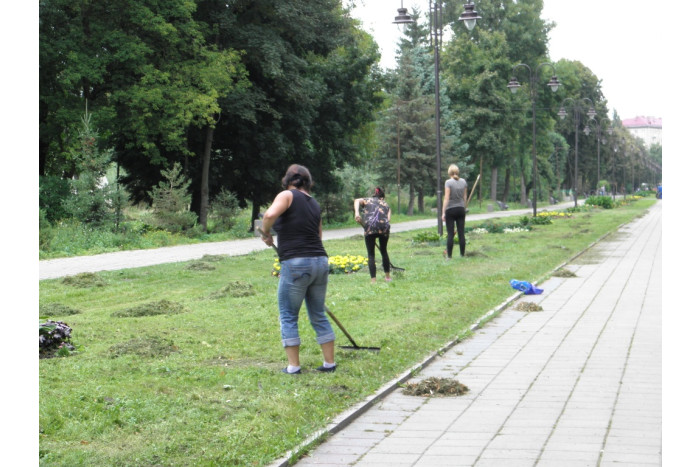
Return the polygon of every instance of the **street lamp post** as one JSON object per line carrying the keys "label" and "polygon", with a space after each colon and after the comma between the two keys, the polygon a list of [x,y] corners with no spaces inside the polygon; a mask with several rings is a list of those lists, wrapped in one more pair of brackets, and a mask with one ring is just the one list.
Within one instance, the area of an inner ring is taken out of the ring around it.
{"label": "street lamp post", "polygon": [[[606,118],[602,118],[599,123],[595,118],[591,118],[591,121],[595,123],[595,127],[597,142],[597,173],[596,192],[600,187],[600,154],[601,132],[601,126],[603,121],[607,121],[610,125],[610,120]],[[588,136],[591,131],[590,127],[587,124],[583,131]],[[612,126],[608,126],[607,133],[612,136]],[[603,144],[607,144],[605,139],[603,136],[602,140]]]}
{"label": "street lamp post", "polygon": [[400,199],[401,188],[400,179],[401,168],[400,167],[401,157],[400,134],[400,107],[397,101],[397,206],[397,214],[401,214],[400,207],[401,206]]}
{"label": "street lamp post", "polygon": [[589,99],[584,97],[578,100],[571,98],[566,98],[562,103],[558,114],[562,120],[568,115],[565,109],[565,104],[569,100],[572,104],[572,109],[574,113],[575,141],[575,152],[574,175],[573,189],[574,197],[574,206],[577,207],[578,193],[578,130],[581,120],[581,114],[583,110],[582,104],[588,102],[590,106],[586,113],[591,120],[596,116],[596,112],[594,109],[593,102]]}
{"label": "street lamp post", "polygon": [[[532,201],[533,213],[533,217],[537,215],[537,169],[536,146],[536,113],[537,85],[540,79],[539,74],[540,69],[546,66],[550,66],[556,74],[556,69],[552,63],[546,62],[538,65],[534,71],[526,64],[522,63],[518,64],[513,67],[513,76],[514,75],[517,68],[522,67],[527,69],[529,73],[530,85],[530,96],[532,103],[532,158],[533,162],[532,175],[533,197]],[[554,73],[547,85],[555,93],[561,85]],[[521,85],[514,76],[510,80],[507,86],[513,93],[517,92]]]}
{"label": "street lamp post", "polygon": [[[431,45],[434,51],[435,106],[436,151],[436,171],[437,223],[438,233],[441,237],[443,232],[442,226],[441,173],[441,146],[440,123],[440,98],[439,94],[440,86],[439,78],[440,48],[442,44],[442,16],[443,2],[437,1],[429,0],[431,35]],[[470,30],[474,28],[477,20],[481,18],[475,10],[474,3],[464,4],[464,12],[460,15],[459,20],[464,22],[465,26]],[[403,6],[403,1],[401,1],[401,8],[397,9],[398,15],[392,23],[401,26],[415,22],[414,21]]]}
{"label": "street lamp post", "polygon": [[613,148],[612,174],[613,180],[613,200],[615,200],[615,196],[617,189],[616,177],[615,172],[615,156],[619,149],[617,144],[615,144]]}

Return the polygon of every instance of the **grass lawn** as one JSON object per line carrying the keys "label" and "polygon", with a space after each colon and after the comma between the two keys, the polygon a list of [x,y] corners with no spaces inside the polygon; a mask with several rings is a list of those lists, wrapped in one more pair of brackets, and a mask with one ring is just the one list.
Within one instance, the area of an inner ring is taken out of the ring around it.
{"label": "grass lawn", "polygon": [[[366,268],[355,274],[331,274],[326,303],[360,346],[381,346],[380,353],[337,350],[338,371],[327,375],[311,371],[323,361],[304,311],[300,320],[302,375],[294,378],[279,371],[287,364],[280,341],[276,301],[277,279],[271,274],[275,257],[272,249],[237,257],[215,257],[202,260],[87,275],[82,283],[72,284],[61,279],[40,281],[40,315],[69,323],[78,352],[71,356],[40,360],[40,464],[45,465],[265,465],[299,444],[338,415],[458,336],[465,336],[471,323],[513,294],[509,279],[538,281],[596,240],[646,211],[656,200],[644,199],[620,208],[577,213],[569,218],[556,218],[552,225],[534,225],[531,232],[468,235],[467,258],[442,259],[443,246],[414,243],[415,232],[393,234],[388,245],[392,264],[407,269],[388,284],[381,280],[371,286]],[[324,242],[329,255],[366,255],[363,239],[359,237]],[[350,344],[340,330],[336,329],[337,345]]]}

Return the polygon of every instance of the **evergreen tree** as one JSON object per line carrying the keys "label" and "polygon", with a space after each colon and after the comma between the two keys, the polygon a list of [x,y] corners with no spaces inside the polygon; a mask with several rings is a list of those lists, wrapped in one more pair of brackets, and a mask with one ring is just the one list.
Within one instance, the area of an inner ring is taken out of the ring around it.
{"label": "evergreen tree", "polygon": [[96,226],[104,225],[108,220],[114,204],[114,191],[111,185],[107,182],[106,173],[112,157],[112,150],[101,150],[98,146],[98,135],[92,126],[90,113],[86,112],[82,119],[82,128],[79,134],[80,150],[72,156],[79,174],[71,182],[71,193],[63,202],[64,209],[73,217],[84,223]]}

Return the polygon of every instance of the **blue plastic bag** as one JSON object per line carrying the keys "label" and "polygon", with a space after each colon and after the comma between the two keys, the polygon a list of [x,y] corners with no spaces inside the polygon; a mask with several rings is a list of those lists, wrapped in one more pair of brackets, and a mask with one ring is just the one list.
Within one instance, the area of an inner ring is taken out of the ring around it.
{"label": "blue plastic bag", "polygon": [[535,287],[530,283],[526,281],[519,281],[514,279],[510,281],[511,287],[522,292],[526,295],[541,294],[544,290]]}

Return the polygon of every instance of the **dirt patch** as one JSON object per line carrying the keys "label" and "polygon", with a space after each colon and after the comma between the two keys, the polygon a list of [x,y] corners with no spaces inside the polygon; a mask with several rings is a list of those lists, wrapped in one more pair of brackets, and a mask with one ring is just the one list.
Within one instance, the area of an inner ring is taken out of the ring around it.
{"label": "dirt patch", "polygon": [[204,255],[201,259],[201,261],[208,262],[218,262],[223,260],[227,258],[227,256],[225,255],[212,255],[206,254],[208,255]]}
{"label": "dirt patch", "polygon": [[577,277],[577,275],[573,272],[567,269],[559,269],[552,274],[553,277],[559,277],[566,278]]}
{"label": "dirt patch", "polygon": [[63,278],[61,282],[62,284],[80,288],[101,287],[106,285],[104,281],[101,277],[94,273],[88,273],[80,273],[76,275]]}
{"label": "dirt patch", "polygon": [[111,316],[114,317],[137,317],[161,315],[178,314],[186,311],[183,305],[167,300],[159,300],[161,301],[147,303],[139,306],[113,312]]}
{"label": "dirt patch", "polygon": [[235,281],[228,284],[222,288],[215,292],[210,295],[210,298],[215,299],[230,297],[241,297],[254,295],[256,293],[252,285],[252,284],[242,281]]}
{"label": "dirt patch", "polygon": [[513,308],[518,311],[534,312],[539,311],[543,311],[543,309],[540,305],[530,302],[520,302]]}
{"label": "dirt patch", "polygon": [[210,262],[204,261],[195,261],[187,266],[186,268],[187,270],[204,271],[209,271],[214,270],[217,268],[209,263]]}
{"label": "dirt patch", "polygon": [[128,354],[132,354],[145,357],[159,357],[168,355],[179,350],[171,340],[167,340],[159,337],[146,337],[133,339],[122,343],[116,344],[109,348],[109,354],[113,358]]}
{"label": "dirt patch", "polygon": [[471,250],[472,251],[467,250],[466,252],[465,250],[465,257],[482,257],[486,258],[489,257],[485,254],[479,251]]}
{"label": "dirt patch", "polygon": [[417,396],[457,396],[465,394],[468,390],[468,387],[456,380],[445,378],[430,377],[417,383],[411,383],[407,384],[403,391],[403,394]]}
{"label": "dirt patch", "polygon": [[39,311],[39,315],[42,316],[52,317],[55,316],[68,316],[82,313],[81,311],[67,306],[59,303],[49,303],[40,305]]}

